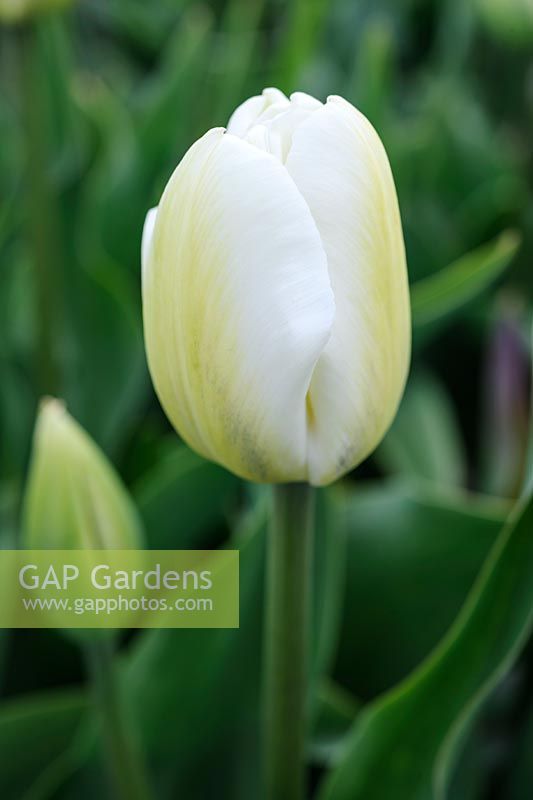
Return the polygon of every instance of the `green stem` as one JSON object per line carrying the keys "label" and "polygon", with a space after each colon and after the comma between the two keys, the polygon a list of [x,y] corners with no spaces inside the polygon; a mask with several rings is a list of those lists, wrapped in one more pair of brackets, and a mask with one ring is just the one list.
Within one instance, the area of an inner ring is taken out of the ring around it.
{"label": "green stem", "polygon": [[37,328],[36,365],[40,394],[56,394],[58,390],[57,366],[55,362],[55,338],[59,302],[57,281],[59,268],[57,211],[56,201],[48,173],[46,139],[47,121],[43,93],[43,67],[40,56],[36,22],[29,21],[18,28],[20,63],[20,80],[24,130],[26,142],[26,195],[28,206],[28,240],[30,245],[34,284]]}
{"label": "green stem", "polygon": [[117,800],[150,800],[152,796],[142,759],[131,734],[132,727],[126,717],[117,681],[112,647],[110,641],[103,639],[97,639],[87,645],[86,652],[87,662],[91,678],[96,707],[99,713],[106,754],[114,787],[113,797]]}
{"label": "green stem", "polygon": [[306,484],[288,484],[274,487],[272,523],[269,535],[267,578],[264,717],[265,721],[265,770],[266,800],[301,800],[305,795],[305,741],[307,729],[307,693],[310,647],[310,592],[312,561],[314,490]]}

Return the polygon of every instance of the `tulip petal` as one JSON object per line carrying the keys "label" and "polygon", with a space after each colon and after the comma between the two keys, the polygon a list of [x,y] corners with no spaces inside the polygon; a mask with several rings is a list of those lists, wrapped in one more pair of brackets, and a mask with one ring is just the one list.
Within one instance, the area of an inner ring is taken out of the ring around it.
{"label": "tulip petal", "polygon": [[410,314],[404,246],[397,198],[389,163],[380,139],[366,118],[342,98],[333,97],[321,108],[315,111],[295,130],[285,166],[305,199],[317,225],[328,260],[329,275],[335,298],[336,314],[332,334],[315,368],[308,399],[310,423],[308,437],[310,482],[321,485],[331,481],[364,459],[375,447],[392,421],[404,387],[410,356]]}
{"label": "tulip petal", "polygon": [[236,136],[243,138],[253,125],[257,124],[260,119],[273,113],[278,113],[283,109],[290,107],[289,99],[279,90],[275,88],[268,88],[263,90],[262,94],[248,99],[237,108],[233,113],[228,122],[227,131]]}
{"label": "tulip petal", "polygon": [[153,235],[157,213],[157,206],[148,211],[146,216],[142,234],[141,249],[141,259],[143,274],[148,262],[148,257]]}
{"label": "tulip petal", "polygon": [[307,392],[315,365],[330,336],[335,311],[326,258],[317,228],[306,204],[283,165],[271,155],[218,128],[194,144],[172,176],[160,202],[143,282],[145,339],[152,378],[163,407],[178,432],[194,449],[246,478],[268,482],[304,480],[307,476]]}

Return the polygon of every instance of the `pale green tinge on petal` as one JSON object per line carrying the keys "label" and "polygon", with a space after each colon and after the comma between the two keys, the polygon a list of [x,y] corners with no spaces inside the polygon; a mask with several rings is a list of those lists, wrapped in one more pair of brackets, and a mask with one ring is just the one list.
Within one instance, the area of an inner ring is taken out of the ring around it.
{"label": "pale green tinge on petal", "polygon": [[306,201],[318,228],[327,257],[329,274],[335,298],[336,314],[332,334],[316,366],[308,398],[309,414],[308,448],[309,480],[317,485],[329,483],[362,461],[378,444],[395,415],[407,376],[410,354],[410,311],[404,245],[396,193],[388,160],[380,139],[366,118],[342,98],[334,97],[299,126],[294,133],[286,167]]}
{"label": "pale green tinge on petal", "polygon": [[191,148],[169,181],[159,206],[143,284],[145,339],[150,369],[159,399],[176,429],[193,448],[240,475],[255,480],[273,482],[307,480],[307,392],[316,362],[330,337],[335,310],[324,249],[309,209],[282,164],[273,156],[219,129],[209,132]]}
{"label": "pale green tinge on petal", "polygon": [[23,546],[32,549],[126,549],[142,547],[142,532],[138,514],[126,490],[105,455],[67,412],[61,402],[51,399],[42,401],[35,429],[31,462],[23,509]]}

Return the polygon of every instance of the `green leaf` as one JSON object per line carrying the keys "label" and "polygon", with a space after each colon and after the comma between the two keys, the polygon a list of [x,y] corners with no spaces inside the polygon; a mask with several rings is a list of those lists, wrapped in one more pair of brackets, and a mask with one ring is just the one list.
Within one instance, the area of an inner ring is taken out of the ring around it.
{"label": "green leaf", "polygon": [[76,210],[76,254],[88,271],[103,263],[107,267],[105,259],[109,259],[112,266],[119,263],[140,274],[140,250],[142,226],[147,210],[147,194],[146,175],[132,111],[124,102],[118,91],[113,91],[103,82],[81,81],[77,93],[77,101],[83,114],[92,128],[96,145],[95,156],[85,177],[79,206]]}
{"label": "green leaf", "polygon": [[76,732],[86,707],[86,698],[78,691],[62,691],[47,695],[26,697],[9,701],[0,708],[0,749],[2,765],[0,772],[0,794],[3,800],[21,800],[37,781],[44,776],[52,763],[67,751]]}
{"label": "green leaf", "polygon": [[84,13],[96,26],[96,30],[103,29],[104,35],[115,41],[120,41],[121,52],[125,53],[138,50],[146,56],[158,53],[164,40],[175,25],[187,4],[187,0],[158,0],[157,4],[148,4],[143,0],[92,0],[84,9]]}
{"label": "green leaf", "polygon": [[330,671],[332,661],[336,654],[341,627],[346,574],[347,532],[346,505],[340,492],[330,489],[318,492],[315,528],[314,559],[315,570],[313,588],[314,609],[313,656],[313,675],[319,679]]}
{"label": "green leaf", "polygon": [[520,733],[518,741],[518,745],[515,751],[515,756],[512,760],[512,767],[510,771],[507,790],[505,796],[506,800],[529,800],[533,783],[533,761],[532,757],[533,749],[533,702],[530,701],[528,711],[523,728]]}
{"label": "green leaf", "polygon": [[139,314],[126,278],[116,265],[109,263],[97,274],[80,270],[76,278],[76,295],[74,300],[73,341],[68,361],[66,400],[72,414],[108,453],[113,453],[123,444],[124,438],[135,423],[135,416],[146,394],[147,386],[147,371]]}
{"label": "green leaf", "polygon": [[213,533],[225,523],[226,515],[234,508],[241,485],[240,480],[224,469],[200,457],[184,445],[178,445],[146,473],[134,489],[134,496],[144,521],[150,548],[157,549],[200,548],[212,544]]}
{"label": "green leaf", "polygon": [[326,780],[320,795],[321,800],[411,800],[445,799],[458,742],[470,720],[488,693],[502,678],[513,663],[531,630],[533,619],[533,499],[530,498],[504,527],[492,549],[471,592],[449,632],[426,662],[403,683],[372,705],[360,715],[347,741],[342,761]]}
{"label": "green leaf", "polygon": [[[266,505],[261,501],[244,522],[231,546],[240,546],[240,598],[241,616],[239,629],[173,630],[154,630],[144,634],[134,649],[124,677],[132,708],[137,710],[139,727],[148,753],[154,765],[165,764],[181,794],[192,800],[210,796],[210,791],[220,797],[221,785],[226,788],[230,799],[232,782],[242,768],[242,750],[250,748],[250,766],[257,754],[258,700],[259,696],[264,537],[266,522]],[[203,769],[207,759],[211,765],[210,770]]]}
{"label": "green leaf", "polygon": [[376,129],[381,131],[385,120],[390,112],[391,99],[395,62],[395,49],[394,33],[390,19],[378,13],[369,19],[354,51],[354,62],[351,76],[346,88],[346,96],[371,120]]}
{"label": "green leaf", "polygon": [[[524,474],[524,492],[526,495],[533,492],[533,391],[530,398],[529,434],[528,437],[528,444],[525,469]],[[533,327],[532,325],[530,340],[530,353],[531,373],[533,376]]]}
{"label": "green leaf", "polygon": [[329,679],[325,679],[319,686],[315,696],[314,709],[315,717],[308,749],[310,759],[317,764],[330,766],[338,760],[342,752],[346,735],[349,731],[360,708],[358,701],[347,691]]}
{"label": "green leaf", "polygon": [[83,125],[83,120],[76,108],[72,83],[75,72],[74,56],[68,29],[64,19],[57,15],[49,15],[42,20],[38,28],[41,89],[45,96],[47,130],[43,134],[48,136],[49,156],[53,177],[59,187],[63,188],[74,178],[78,179],[89,155],[88,148],[87,133]]}
{"label": "green leaf", "polygon": [[281,41],[273,71],[276,77],[275,84],[290,92],[297,83],[304,66],[308,65],[316,48],[316,43],[322,33],[325,19],[330,9],[328,0],[315,0],[311,3],[307,0],[293,0],[291,4],[286,4],[286,13],[287,17]]}
{"label": "green leaf", "polygon": [[25,463],[30,444],[35,412],[35,402],[34,389],[29,378],[17,364],[13,364],[10,360],[0,357],[0,382],[2,386],[2,392],[0,396],[0,436],[2,443],[0,454],[0,470],[2,474],[10,477],[15,476],[20,476]]}
{"label": "green leaf", "polygon": [[349,493],[346,498],[348,531],[346,591],[335,673],[336,679],[359,697],[368,699],[393,686],[421,662],[445,633],[459,610],[501,528],[505,514],[499,503],[450,491],[439,491],[428,486],[396,482],[383,485],[371,485]]}
{"label": "green leaf", "polygon": [[[181,148],[190,145],[185,136],[195,138],[192,130],[190,108],[194,101],[195,91],[204,72],[213,24],[212,14],[207,6],[194,5],[184,11],[181,23],[170,38],[163,53],[159,70],[147,86],[141,98],[140,108],[136,115],[139,119],[139,144],[142,155],[142,165],[137,165],[137,169],[142,169],[152,178],[162,170],[166,170],[165,181],[177,163]],[[188,114],[176,113],[178,109],[188,109]]]}
{"label": "green leaf", "polygon": [[407,477],[421,478],[445,485],[459,486],[464,483],[466,476],[466,454],[454,408],[443,384],[430,373],[421,373],[410,379],[394,423],[379,448],[375,457],[386,470]]}
{"label": "green leaf", "polygon": [[507,230],[496,239],[466,254],[441,271],[415,283],[411,289],[411,300],[413,324],[416,328],[432,323],[444,318],[469,301],[476,297],[501,275],[516,253],[520,243],[520,237],[516,231]]}
{"label": "green leaf", "polygon": [[[449,795],[454,800],[485,800],[489,791],[491,781],[497,769],[494,756],[494,751],[497,744],[493,741],[484,741],[489,736],[482,737],[486,727],[490,729],[490,722],[485,718],[489,715],[485,713],[478,715],[479,719],[474,719],[471,724],[472,730],[466,730],[461,742],[460,752],[451,782],[448,789]],[[492,725],[498,732],[493,734],[495,738],[502,734],[492,720]],[[487,700],[487,707],[491,702]]]}
{"label": "green leaf", "polygon": [[246,99],[245,84],[257,63],[256,56],[261,46],[261,32],[259,25],[266,4],[265,0],[229,0],[225,6],[220,26],[220,36],[225,45],[215,49],[213,62],[210,66],[212,71],[217,74],[216,88],[212,95],[213,108],[207,111],[212,124],[225,124],[236,106]]}

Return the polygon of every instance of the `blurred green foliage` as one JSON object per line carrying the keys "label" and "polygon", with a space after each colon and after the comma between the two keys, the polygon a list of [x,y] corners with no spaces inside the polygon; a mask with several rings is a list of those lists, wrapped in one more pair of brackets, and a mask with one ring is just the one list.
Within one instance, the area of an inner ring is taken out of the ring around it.
{"label": "blurred green foliage", "polygon": [[[317,95],[342,94],[369,116],[387,146],[399,193],[412,286],[414,342],[413,369],[397,421],[373,458],[340,486],[321,493],[316,563],[313,727],[309,743],[313,790],[328,800],[442,800],[523,800],[530,797],[533,717],[533,658],[528,641],[532,607],[531,505],[514,527],[501,528],[516,498],[531,484],[530,386],[533,230],[531,132],[533,117],[533,27],[527,0],[153,0],[81,0],[70,10],[0,29],[0,547],[12,546],[19,533],[19,513],[37,404],[42,394],[57,394],[113,460],[138,504],[151,547],[240,546],[242,619],[240,631],[146,631],[127,638],[122,649],[124,683],[151,765],[159,798],[246,800],[257,795],[263,555],[266,503],[263,487],[250,487],[186,450],[171,430],[153,395],[144,358],[140,304],[140,238],[144,218],[189,145],[208,128],[224,124],[238,102],[270,85]],[[7,800],[68,800],[108,795],[84,687],[85,678],[75,648],[53,633],[0,633],[0,795]]]}

